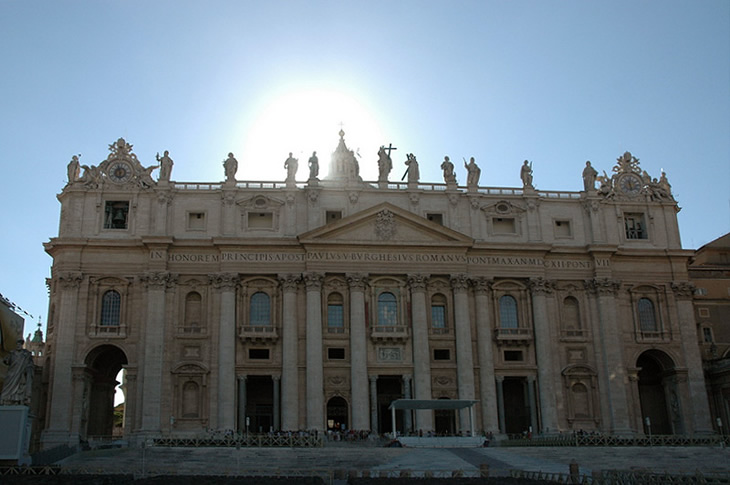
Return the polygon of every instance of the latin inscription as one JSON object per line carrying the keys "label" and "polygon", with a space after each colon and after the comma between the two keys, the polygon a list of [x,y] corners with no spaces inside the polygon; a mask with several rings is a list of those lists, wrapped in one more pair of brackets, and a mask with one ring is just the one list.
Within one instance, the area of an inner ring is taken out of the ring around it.
{"label": "latin inscription", "polygon": [[[345,262],[351,263],[364,262],[407,263],[446,263],[499,266],[529,266],[562,269],[584,269],[589,270],[594,268],[594,262],[590,260],[545,260],[541,258],[533,257],[485,256],[469,256],[461,254],[419,253],[381,253],[359,252],[332,252],[316,251],[305,253],[256,253],[224,251],[220,253],[187,253],[181,252],[167,253],[167,262],[178,263],[208,263],[231,262],[266,263]],[[154,250],[150,252],[150,260],[164,260],[165,252]],[[595,261],[595,267],[602,267],[606,268],[610,266],[610,259],[600,259]]]}

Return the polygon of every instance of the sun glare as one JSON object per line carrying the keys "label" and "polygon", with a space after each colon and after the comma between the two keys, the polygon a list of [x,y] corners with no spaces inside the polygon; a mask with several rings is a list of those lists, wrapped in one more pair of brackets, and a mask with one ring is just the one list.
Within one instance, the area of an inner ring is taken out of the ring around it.
{"label": "sun glare", "polygon": [[320,165],[320,178],[326,177],[331,154],[338,145],[340,129],[344,130],[346,145],[360,156],[361,175],[364,180],[377,180],[377,153],[380,146],[388,143],[374,116],[360,103],[351,96],[332,90],[309,90],[289,93],[281,96],[263,109],[246,135],[242,154],[235,153],[240,165],[238,180],[285,180],[284,162],[290,151],[299,161],[297,180],[305,181],[308,176],[307,161],[316,150]]}

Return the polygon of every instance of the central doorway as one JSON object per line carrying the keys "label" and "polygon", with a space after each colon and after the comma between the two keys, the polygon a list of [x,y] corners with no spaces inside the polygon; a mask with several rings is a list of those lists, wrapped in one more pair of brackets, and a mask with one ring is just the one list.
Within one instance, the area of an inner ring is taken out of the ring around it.
{"label": "central doorway", "polygon": [[[377,380],[378,425],[378,430],[381,434],[393,432],[392,426],[391,411],[388,409],[392,401],[403,398],[402,385],[402,380],[400,376],[379,376]],[[396,410],[396,430],[402,433],[404,432],[403,415],[403,410]]]}
{"label": "central doorway", "polygon": [[342,431],[348,428],[348,405],[346,400],[341,397],[337,396],[331,398],[327,403],[327,429],[334,431]]}

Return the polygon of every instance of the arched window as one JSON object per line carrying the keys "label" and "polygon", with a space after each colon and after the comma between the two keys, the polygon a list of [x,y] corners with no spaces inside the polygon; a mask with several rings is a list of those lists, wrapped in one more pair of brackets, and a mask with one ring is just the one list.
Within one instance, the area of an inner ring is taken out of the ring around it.
{"label": "arched window", "polygon": [[570,295],[563,300],[563,325],[566,330],[577,330],[581,329],[580,313],[578,300]]}
{"label": "arched window", "polygon": [[199,332],[202,325],[202,298],[200,294],[196,292],[191,292],[186,295],[185,302],[184,326],[189,331],[195,333]]}
{"label": "arched window", "polygon": [[104,293],[102,298],[101,315],[100,325],[105,326],[120,326],[121,295],[117,291],[113,290],[109,290]]}
{"label": "arched window", "polygon": [[434,333],[445,333],[447,328],[446,313],[446,297],[441,294],[434,294],[431,300],[431,325]]}
{"label": "arched window", "polygon": [[385,326],[396,326],[398,322],[397,315],[397,300],[394,294],[389,292],[382,292],[378,297],[378,325]]}
{"label": "arched window", "polygon": [[341,294],[336,292],[328,294],[327,315],[327,328],[329,333],[344,333],[344,311],[343,298]]}
{"label": "arched window", "polygon": [[252,295],[250,301],[249,326],[269,326],[271,323],[271,317],[270,298],[268,294],[264,292],[257,292]]}
{"label": "arched window", "polygon": [[640,298],[638,302],[638,312],[640,328],[641,331],[654,332],[658,331],[658,329],[653,301],[648,298]]}
{"label": "arched window", "polygon": [[517,305],[515,298],[509,295],[505,295],[499,298],[500,328],[508,328],[515,329],[519,327]]}

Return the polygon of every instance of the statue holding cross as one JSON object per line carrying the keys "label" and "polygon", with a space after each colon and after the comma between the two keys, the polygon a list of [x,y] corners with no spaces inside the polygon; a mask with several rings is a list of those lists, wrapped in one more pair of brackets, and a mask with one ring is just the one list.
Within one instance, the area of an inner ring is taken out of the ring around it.
{"label": "statue holding cross", "polygon": [[378,161],[379,173],[378,182],[387,182],[389,173],[392,169],[392,160],[390,156],[391,149],[392,150],[398,149],[389,144],[388,148],[381,146],[378,152]]}

